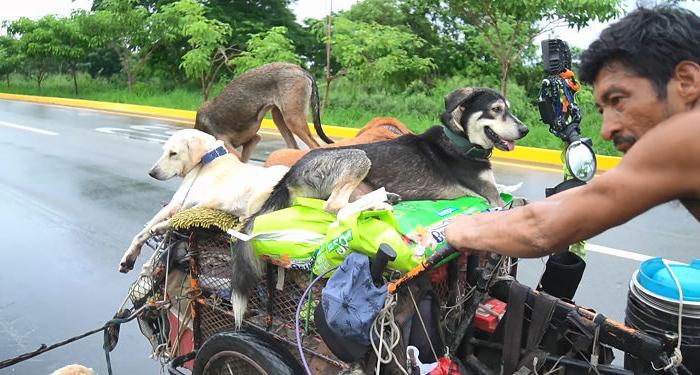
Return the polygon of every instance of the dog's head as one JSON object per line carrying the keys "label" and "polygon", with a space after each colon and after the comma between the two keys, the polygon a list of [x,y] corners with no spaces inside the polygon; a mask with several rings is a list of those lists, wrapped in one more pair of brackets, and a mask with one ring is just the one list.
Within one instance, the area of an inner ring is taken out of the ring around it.
{"label": "dog's head", "polygon": [[176,176],[184,177],[188,173],[200,162],[203,155],[209,150],[224,143],[216,140],[213,136],[198,130],[192,129],[184,129],[176,132],[164,143],[162,155],[150,170],[149,175],[158,180],[167,180]]}
{"label": "dog's head", "polygon": [[441,116],[442,123],[456,134],[466,137],[471,143],[489,150],[495,147],[504,151],[511,151],[514,147],[514,141],[523,137],[529,132],[528,128],[510,112],[507,100],[500,94],[493,90],[485,88],[462,88],[454,91],[445,96],[445,111]]}

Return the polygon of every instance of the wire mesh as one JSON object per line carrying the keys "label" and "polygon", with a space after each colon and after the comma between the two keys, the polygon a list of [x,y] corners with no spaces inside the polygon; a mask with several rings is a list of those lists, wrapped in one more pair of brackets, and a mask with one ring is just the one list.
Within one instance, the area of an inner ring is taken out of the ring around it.
{"label": "wire mesh", "polygon": [[[189,252],[192,260],[191,275],[199,287],[201,294],[195,300],[194,339],[195,348],[199,348],[208,338],[217,333],[235,329],[229,300],[232,271],[230,264],[231,251],[229,235],[218,230],[196,229],[190,237]],[[272,337],[290,345],[290,352],[297,356],[295,331],[296,309],[303,293],[310,283],[310,275],[308,271],[282,269],[267,263],[267,269],[261,280],[260,284],[250,291],[247,312],[243,323],[264,331]],[[337,368],[347,367],[331,353],[316,330],[313,319],[315,309],[320,300],[321,292],[325,284],[324,279],[312,288],[300,314],[302,345],[308,359],[315,357]],[[458,279],[451,281],[446,277],[432,281],[434,291],[445,313],[448,302],[462,301],[467,288],[465,275],[462,271]],[[452,314],[451,318],[457,318],[458,314]]]}
{"label": "wire mesh", "polygon": [[[233,270],[230,265],[231,254],[229,236],[225,233],[214,230],[198,230],[192,238],[190,245],[190,253],[195,264],[192,277],[197,280],[202,295],[195,305],[195,348],[200,347],[208,338],[217,333],[234,329],[233,319],[228,298],[230,294],[230,282]],[[295,317],[297,305],[310,281],[308,271],[288,270],[279,271],[277,266],[267,264],[268,268],[259,285],[251,290],[247,312],[244,323],[265,331],[273,337],[290,345],[291,352],[296,354]],[[325,347],[313,324],[313,313],[325,281],[316,284],[312,289],[300,316],[302,344],[308,355],[317,356],[339,366],[343,365]]]}

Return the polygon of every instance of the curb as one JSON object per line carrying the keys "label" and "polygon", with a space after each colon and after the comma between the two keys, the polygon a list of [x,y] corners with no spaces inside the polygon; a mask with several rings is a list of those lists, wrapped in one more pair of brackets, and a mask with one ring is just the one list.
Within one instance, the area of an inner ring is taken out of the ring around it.
{"label": "curb", "polygon": [[[182,121],[189,123],[189,127],[193,127],[196,114],[195,111],[182,110],[149,106],[64,98],[48,97],[0,93],[0,99],[83,108],[105,111],[122,114],[141,115],[152,116]],[[518,146],[515,150],[508,152],[494,150],[493,157],[498,159],[519,162],[534,163],[561,166],[561,151],[522,146]],[[323,130],[329,137],[348,138],[355,136],[359,129],[328,125],[323,124]],[[596,155],[598,170],[603,171],[613,168],[620,162],[620,157]],[[268,129],[277,129],[271,119],[262,119],[261,128]],[[310,123],[309,129],[313,135],[317,134]]]}

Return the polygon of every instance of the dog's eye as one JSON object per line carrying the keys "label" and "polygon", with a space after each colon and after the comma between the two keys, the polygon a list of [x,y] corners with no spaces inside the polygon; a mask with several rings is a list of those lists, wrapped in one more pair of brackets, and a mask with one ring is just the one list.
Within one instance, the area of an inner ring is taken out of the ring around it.
{"label": "dog's eye", "polygon": [[177,152],[171,151],[169,154],[170,157],[176,156],[177,154]]}
{"label": "dog's eye", "polygon": [[503,109],[502,107],[498,106],[492,108],[492,111],[496,113],[501,113]]}

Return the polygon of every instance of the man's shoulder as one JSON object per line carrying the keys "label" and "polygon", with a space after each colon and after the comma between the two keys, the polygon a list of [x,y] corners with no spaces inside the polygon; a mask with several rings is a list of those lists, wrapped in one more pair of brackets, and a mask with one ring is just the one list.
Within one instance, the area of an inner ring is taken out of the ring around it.
{"label": "man's shoulder", "polygon": [[659,130],[669,131],[671,130],[676,131],[678,130],[683,131],[684,129],[691,130],[700,128],[700,108],[692,110],[677,114],[667,119],[667,120],[660,124]]}
{"label": "man's shoulder", "polygon": [[664,153],[668,152],[672,155],[685,152],[700,151],[700,144],[697,140],[698,135],[700,135],[700,108],[675,115],[660,123],[651,129],[640,139],[638,148],[647,151],[650,149],[655,149],[659,152]]}

